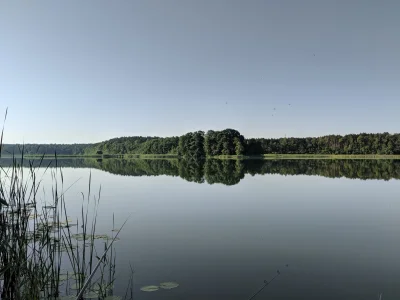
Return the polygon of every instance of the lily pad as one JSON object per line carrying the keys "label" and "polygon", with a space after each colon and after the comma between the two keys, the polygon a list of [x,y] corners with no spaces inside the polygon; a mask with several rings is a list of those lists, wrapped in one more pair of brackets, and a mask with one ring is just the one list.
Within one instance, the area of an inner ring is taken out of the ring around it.
{"label": "lily pad", "polygon": [[99,233],[99,235],[95,235],[94,238],[97,239],[107,239],[110,237],[104,234],[100,235]]}
{"label": "lily pad", "polygon": [[117,237],[116,236],[115,241],[113,237],[106,237],[108,238],[103,238],[104,241],[110,241],[110,243],[113,239],[115,243],[116,242],[117,242],[121,239]]}
{"label": "lily pad", "polygon": [[39,214],[31,214],[28,219],[31,220],[37,219],[41,217],[43,215]]}
{"label": "lily pad", "polygon": [[160,283],[160,288],[165,289],[171,289],[175,288],[179,286],[179,284],[175,282],[162,282],[164,283]]}
{"label": "lily pad", "polygon": [[43,206],[44,209],[56,209],[56,206]]}
{"label": "lily pad", "polygon": [[68,274],[59,274],[59,281],[62,282],[60,281],[65,281],[69,279],[69,278]]}
{"label": "lily pad", "polygon": [[142,291],[145,292],[153,292],[159,290],[159,286],[151,285],[147,286],[145,286],[139,289]]}
{"label": "lily pad", "polygon": [[60,248],[56,247],[55,251],[56,250],[58,252],[67,252],[72,250],[73,251],[77,249],[78,248],[74,245],[60,245]]}
{"label": "lily pad", "polygon": [[69,287],[73,290],[80,290],[83,286],[83,282],[82,284],[76,283],[73,284]]}
{"label": "lily pad", "polygon": [[77,280],[82,279],[84,279],[84,274],[80,273],[75,273],[71,275],[71,279]]}
{"label": "lily pad", "polygon": [[64,223],[60,223],[60,227],[63,228],[68,228],[73,227],[78,225],[75,223],[67,223],[69,224]]}
{"label": "lily pad", "polygon": [[95,292],[101,292],[99,291],[103,292],[108,291],[113,289],[113,284],[96,284],[90,289]]}
{"label": "lily pad", "polygon": [[84,298],[93,299],[98,299],[99,297],[99,295],[95,292],[89,292],[83,295]]}
{"label": "lily pad", "polygon": [[90,240],[93,237],[90,235],[85,234],[87,235],[85,235],[81,233],[79,234],[72,234],[71,237],[78,241]]}

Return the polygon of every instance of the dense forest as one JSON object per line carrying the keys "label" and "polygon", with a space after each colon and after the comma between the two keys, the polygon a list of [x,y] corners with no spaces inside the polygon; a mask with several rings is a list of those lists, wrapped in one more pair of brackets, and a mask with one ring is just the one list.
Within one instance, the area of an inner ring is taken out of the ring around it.
{"label": "dense forest", "polygon": [[117,154],[121,155],[130,154],[172,154],[195,159],[213,156],[228,155],[253,155],[276,154],[343,154],[347,155],[362,154],[379,154],[383,155],[400,154],[400,134],[379,133],[373,134],[362,133],[342,136],[338,135],[330,135],[321,137],[268,139],[264,138],[244,138],[238,131],[231,129],[226,129],[221,131],[210,130],[206,133],[202,131],[191,132],[179,137],[144,137],[140,136],[116,138],[93,144],[51,144],[37,145],[33,144],[19,145],[3,145],[3,154],[20,154],[23,148],[25,154],[46,154],[73,155]]}
{"label": "dense forest", "polygon": [[192,132],[186,134],[179,137],[160,138],[158,137],[131,137],[114,139],[100,143],[92,145],[86,148],[85,153],[90,154],[94,154],[99,150],[104,153],[113,154],[177,154],[184,157],[200,158],[201,157],[225,155],[252,155],[275,154],[377,154],[385,155],[392,154],[400,154],[400,134],[391,134],[387,133],[373,134],[362,133],[360,134],[351,134],[343,136],[337,135],[331,135],[319,137],[299,138],[283,138],[275,139],[255,138],[245,139],[238,131],[231,129],[227,129],[220,131],[209,130],[206,134],[202,131]]}
{"label": "dense forest", "polygon": [[41,155],[45,154],[46,155],[53,155],[56,153],[59,155],[84,155],[87,148],[91,146],[90,144],[26,144],[22,145],[16,144],[2,144],[2,155],[19,155],[22,153],[32,155],[36,154]]}
{"label": "dense forest", "polygon": [[362,133],[360,134],[351,134],[343,136],[337,135],[333,135],[311,138],[291,138],[269,139],[250,139],[246,140],[246,154],[251,155],[276,153],[281,154],[384,154],[400,154],[400,134],[391,134],[387,133],[373,134]]}

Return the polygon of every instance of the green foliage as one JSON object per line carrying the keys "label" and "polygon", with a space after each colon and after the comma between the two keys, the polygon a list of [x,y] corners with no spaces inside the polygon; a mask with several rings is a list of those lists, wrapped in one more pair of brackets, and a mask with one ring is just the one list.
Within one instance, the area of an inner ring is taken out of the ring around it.
{"label": "green foliage", "polygon": [[360,133],[362,134],[351,134],[343,136],[337,135],[331,135],[319,137],[297,138],[261,139],[250,139],[246,140],[246,155],[273,154],[336,154],[355,155],[378,154],[386,155],[395,154],[400,154],[400,134],[391,134],[387,133],[375,134]]}
{"label": "green foliage", "polygon": [[91,144],[26,144],[22,145],[18,144],[3,144],[2,155],[20,155],[24,152],[24,155],[53,155],[56,153],[59,155],[84,155],[87,148],[91,146]]}
{"label": "green foliage", "polygon": [[178,143],[179,137],[169,137],[165,138],[155,137],[145,137],[135,136],[133,137],[124,137],[112,139],[96,144],[92,145],[85,150],[85,153],[90,155],[96,153],[97,149],[107,154],[176,154],[177,152]]}
{"label": "green foliage", "polygon": [[[46,188],[51,190],[53,197],[48,205],[43,205],[38,201],[41,197],[35,192],[41,189],[45,193],[46,186],[42,186],[42,181],[36,181],[39,171],[41,177],[48,170],[42,159],[35,161],[14,158],[6,160],[1,159],[2,167],[0,171],[0,202],[8,207],[0,208],[0,299],[9,299],[76,299],[76,290],[83,290],[84,283],[88,278],[88,287],[93,292],[87,292],[83,297],[88,298],[104,299],[109,292],[108,287],[112,286],[115,279],[115,253],[110,242],[111,236],[95,234],[96,230],[97,207],[99,203],[98,198],[90,194],[90,180],[86,207],[82,203],[81,218],[77,218],[75,224],[67,214],[62,187],[63,180],[62,171],[51,171],[52,182]],[[102,256],[101,263],[97,263],[97,255],[103,248],[107,249]],[[70,292],[61,286],[70,286],[72,295],[61,296]],[[92,209],[89,204],[90,197],[94,206],[93,213],[89,213]],[[9,163],[8,168],[3,168],[4,162]],[[102,239],[102,243],[97,243],[94,239]],[[83,202],[86,202],[86,197],[82,192]],[[44,173],[38,168],[45,168]]]}
{"label": "green foliage", "polygon": [[222,131],[215,131],[209,130],[205,136],[205,141],[204,146],[205,154],[208,156],[231,155],[240,155],[244,154],[245,147],[244,141],[244,137],[240,135],[238,131],[231,129],[226,129]]}
{"label": "green foliage", "polygon": [[191,132],[184,135],[179,138],[178,149],[178,153],[184,157],[184,158],[193,159],[200,159],[205,157],[204,144],[204,132],[202,131],[199,131],[195,132]]}
{"label": "green foliage", "polygon": [[281,154],[331,154],[355,155],[378,154],[383,155],[400,154],[400,134],[391,134],[387,133],[373,134],[362,133],[342,136],[338,135],[331,135],[319,137],[295,138],[280,138],[276,139],[254,138],[246,139],[237,131],[233,129],[227,129],[220,131],[209,130],[206,134],[202,131],[190,132],[179,137],[145,137],[139,136],[115,138],[97,144],[49,144],[3,145],[3,154],[19,154],[23,152],[27,155],[54,155],[54,153],[61,155],[113,155],[180,155],[185,158],[196,159],[215,156]]}

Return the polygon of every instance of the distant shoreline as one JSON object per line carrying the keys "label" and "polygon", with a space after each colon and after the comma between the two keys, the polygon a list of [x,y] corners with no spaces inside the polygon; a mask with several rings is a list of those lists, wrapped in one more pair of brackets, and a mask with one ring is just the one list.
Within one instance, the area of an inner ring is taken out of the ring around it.
{"label": "distant shoreline", "polygon": [[[377,154],[375,155],[371,154],[367,155],[348,155],[316,154],[265,154],[263,155],[227,155],[211,156],[205,157],[211,159],[223,159],[245,160],[252,159],[256,160],[285,159],[400,159],[400,155],[381,155]],[[182,158],[181,156],[172,154],[104,154],[102,155],[57,155],[57,158],[83,158],[106,159],[112,158],[129,159],[177,159]],[[55,155],[34,155],[31,154],[23,156],[26,158],[40,158],[51,159],[55,158]],[[13,158],[9,155],[3,155],[2,158]],[[14,158],[20,158],[22,155],[15,155]]]}

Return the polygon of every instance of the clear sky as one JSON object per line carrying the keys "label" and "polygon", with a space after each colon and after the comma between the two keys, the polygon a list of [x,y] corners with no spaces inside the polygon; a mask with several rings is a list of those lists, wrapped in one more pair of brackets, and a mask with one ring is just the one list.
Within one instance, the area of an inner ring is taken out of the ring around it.
{"label": "clear sky", "polygon": [[189,131],[234,128],[247,137],[312,136],[366,132],[399,132],[400,118],[400,0],[394,0],[269,0],[176,0],[104,1],[100,0],[28,1],[0,1],[0,114],[9,108],[5,131],[5,143],[37,142],[48,143],[97,142],[114,137],[138,135],[165,136],[181,135]]}

